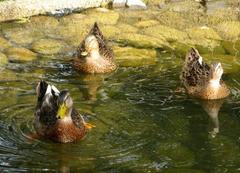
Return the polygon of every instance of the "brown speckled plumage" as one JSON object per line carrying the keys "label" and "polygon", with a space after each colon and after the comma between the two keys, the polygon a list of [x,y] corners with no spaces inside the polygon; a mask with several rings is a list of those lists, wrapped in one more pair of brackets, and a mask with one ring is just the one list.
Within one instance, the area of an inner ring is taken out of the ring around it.
{"label": "brown speckled plumage", "polygon": [[[78,70],[85,73],[105,73],[110,72],[116,69],[117,67],[112,49],[111,48],[107,46],[107,42],[100,30],[96,22],[89,33],[79,46],[77,50],[77,57],[75,57],[73,64],[74,68]],[[98,43],[98,51],[100,55],[101,56],[97,59],[93,59],[96,57],[91,57],[94,55],[89,55],[91,51],[86,50],[86,39],[91,36],[94,36],[96,39]],[[87,52],[89,53],[87,56],[83,56],[81,52]]]}
{"label": "brown speckled plumage", "polygon": [[230,93],[229,89],[228,88],[225,83],[221,80],[220,81],[220,86],[218,87],[212,87],[212,85],[210,85],[210,80],[212,79],[211,72],[211,71],[213,67],[209,67],[204,61],[203,63],[202,57],[201,57],[196,49],[192,48],[188,54],[186,56],[185,63],[183,67],[181,76],[180,77],[182,83],[189,95],[190,95],[197,98],[210,100],[211,99],[219,99],[227,97]]}
{"label": "brown speckled plumage", "polygon": [[50,94],[46,94],[47,88],[50,85],[45,82],[46,81],[41,81],[38,85],[39,89],[37,105],[35,114],[34,127],[37,133],[40,137],[46,138],[52,140],[56,142],[65,143],[74,141],[80,139],[85,136],[87,130],[84,124],[84,120],[83,118],[77,111],[74,107],[72,108],[70,116],[68,120],[66,121],[67,120],[58,119],[57,116],[58,106],[59,108],[58,101],[59,93],[56,93],[52,88]]}

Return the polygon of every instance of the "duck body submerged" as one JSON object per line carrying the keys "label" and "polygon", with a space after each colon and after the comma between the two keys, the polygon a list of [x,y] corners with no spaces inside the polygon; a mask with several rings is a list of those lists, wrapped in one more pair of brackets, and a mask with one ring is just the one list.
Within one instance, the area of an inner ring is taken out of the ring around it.
{"label": "duck body submerged", "polygon": [[102,34],[96,22],[89,33],[80,45],[77,51],[77,57],[74,58],[74,60],[73,64],[74,68],[81,72],[86,73],[107,73],[115,70],[117,67],[112,49],[107,46],[106,40]]}
{"label": "duck body submerged", "polygon": [[200,55],[196,49],[192,48],[188,54],[186,56],[185,62],[183,67],[181,76],[180,77],[181,81],[187,92],[190,95],[197,98],[209,100],[220,99],[227,97],[230,93],[230,91],[227,86],[221,78],[223,73],[223,69],[221,65],[221,63],[214,63],[209,66],[205,63]]}

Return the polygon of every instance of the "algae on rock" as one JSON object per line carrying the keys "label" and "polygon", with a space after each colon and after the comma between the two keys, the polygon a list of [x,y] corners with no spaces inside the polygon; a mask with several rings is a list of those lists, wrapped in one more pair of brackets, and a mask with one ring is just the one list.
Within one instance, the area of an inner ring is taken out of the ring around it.
{"label": "algae on rock", "polygon": [[144,33],[144,34],[152,36],[156,38],[160,38],[160,39],[164,38],[168,41],[172,42],[173,41],[180,41],[180,42],[184,41],[189,38],[187,34],[187,33],[184,32],[167,26],[161,25],[157,25],[155,26],[149,27],[141,31]]}
{"label": "algae on rock", "polygon": [[0,53],[0,66],[6,65],[8,63],[8,59],[6,55],[1,52]]}
{"label": "algae on rock", "polygon": [[1,37],[0,38],[0,51],[1,51],[12,46],[12,44],[5,39]]}
{"label": "algae on rock", "polygon": [[115,47],[117,46],[113,47],[113,48],[115,55],[117,61],[119,62],[120,66],[135,66],[150,65],[154,64],[157,62],[157,58],[156,50],[152,49],[139,49],[131,47]]}
{"label": "algae on rock", "polygon": [[218,40],[222,40],[222,39],[215,30],[211,28],[206,26],[202,26],[204,27],[196,27],[187,29],[186,32],[190,35],[188,36],[192,39],[207,39]]}
{"label": "algae on rock", "polygon": [[138,48],[156,48],[171,49],[171,47],[167,41],[162,38],[157,38],[150,36],[138,34],[133,34],[127,33],[122,35],[121,35],[117,38],[117,42],[121,43],[121,44],[130,46]]}
{"label": "algae on rock", "polygon": [[35,40],[42,38],[44,36],[43,32],[35,28],[25,27],[14,27],[16,28],[12,28],[4,29],[3,32],[4,36],[10,40],[10,41],[22,46],[22,45],[25,46],[30,44]]}
{"label": "algae on rock", "polygon": [[220,35],[225,39],[230,40],[234,40],[232,41],[236,40],[240,38],[240,22],[238,21],[227,21],[229,22],[224,22],[219,24],[216,28]]}
{"label": "algae on rock", "polygon": [[240,62],[239,57],[234,56],[230,55],[216,54],[202,54],[202,56],[204,60],[205,61],[209,64],[213,62],[221,62],[222,65],[224,70],[224,73],[234,73],[239,71],[240,69]]}
{"label": "algae on rock", "polygon": [[63,41],[59,40],[51,39],[42,39],[35,41],[32,45],[32,50],[38,53],[43,54],[51,55],[52,54],[63,53],[63,52],[65,49],[67,45]]}
{"label": "algae on rock", "polygon": [[240,37],[239,40],[233,41],[225,41],[227,40],[222,41],[222,44],[227,53],[228,53],[234,56],[240,56]]}
{"label": "algae on rock", "polygon": [[137,33],[138,32],[138,28],[135,27],[131,25],[124,23],[119,23],[115,26],[120,29],[122,34],[127,33]]}
{"label": "algae on rock", "polygon": [[110,10],[102,8],[96,8],[98,9],[94,9],[86,10],[85,13],[87,16],[87,18],[94,18],[96,22],[103,24],[108,24],[113,25],[117,23],[119,18],[119,13],[115,11]]}
{"label": "algae on rock", "polygon": [[155,20],[143,20],[145,21],[140,21],[135,23],[134,26],[141,28],[144,28],[156,25],[160,24],[159,23],[159,21]]}
{"label": "algae on rock", "polygon": [[117,38],[118,35],[121,34],[121,30],[117,27],[110,25],[103,25],[101,26],[100,24],[99,28],[100,26],[100,29],[105,37],[109,39],[109,38],[114,39],[112,38]]}
{"label": "algae on rock", "polygon": [[5,52],[9,60],[15,62],[25,62],[32,61],[37,59],[37,54],[33,52],[28,49],[21,47],[13,47],[6,49]]}

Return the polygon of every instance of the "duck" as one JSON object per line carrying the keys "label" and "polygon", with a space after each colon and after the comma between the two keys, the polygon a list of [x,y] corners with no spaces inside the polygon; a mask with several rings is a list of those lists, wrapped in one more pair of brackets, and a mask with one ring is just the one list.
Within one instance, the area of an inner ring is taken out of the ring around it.
{"label": "duck", "polygon": [[226,98],[230,93],[230,91],[228,87],[222,79],[223,69],[221,63],[219,62],[212,63],[210,66],[206,63],[204,62],[197,49],[193,48],[192,47],[188,53],[187,53],[180,77],[181,82],[184,86],[185,90],[189,95],[194,97],[197,98],[205,100],[213,100]]}
{"label": "duck", "polygon": [[117,67],[117,65],[114,56],[113,50],[109,47],[107,46],[107,42],[99,28],[97,23],[95,22],[92,28],[89,33],[81,43],[78,48],[77,51],[76,56],[73,61],[73,65],[75,69],[83,73],[88,73],[92,74],[97,73],[108,73],[114,71]]}
{"label": "duck", "polygon": [[45,138],[59,143],[66,143],[71,142],[82,139],[87,133],[90,128],[95,127],[88,123],[86,123],[82,115],[74,108],[73,101],[68,90],[64,90],[60,91],[53,85],[48,84],[46,81],[41,80],[37,85],[36,89],[37,97],[37,102],[35,115],[34,122],[34,127],[38,136],[41,138]]}

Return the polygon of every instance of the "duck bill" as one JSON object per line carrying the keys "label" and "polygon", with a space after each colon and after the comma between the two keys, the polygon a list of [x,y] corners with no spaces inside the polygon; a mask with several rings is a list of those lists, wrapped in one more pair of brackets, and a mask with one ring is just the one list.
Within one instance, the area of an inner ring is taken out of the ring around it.
{"label": "duck bill", "polygon": [[63,104],[59,105],[59,106],[57,114],[57,118],[59,119],[62,119],[66,116],[67,110],[68,109],[66,105],[64,104]]}
{"label": "duck bill", "polygon": [[81,56],[87,56],[88,54],[88,52],[84,51],[82,53],[81,51]]}

